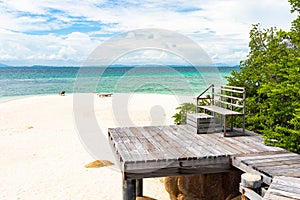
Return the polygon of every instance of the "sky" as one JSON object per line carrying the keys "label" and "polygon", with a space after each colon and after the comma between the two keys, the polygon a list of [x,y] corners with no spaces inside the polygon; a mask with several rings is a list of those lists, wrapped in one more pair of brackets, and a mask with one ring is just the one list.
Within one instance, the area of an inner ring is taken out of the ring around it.
{"label": "sky", "polygon": [[[60,66],[81,66],[93,50],[105,42],[121,34],[138,29],[146,29],[153,28],[170,30],[189,38],[198,44],[216,65],[236,65],[248,55],[249,32],[253,24],[260,23],[262,29],[275,26],[284,30],[289,30],[291,21],[297,17],[290,13],[290,6],[287,0],[189,0],[168,0],[164,1],[158,0],[146,0],[142,1],[132,0],[109,1],[103,0],[87,0],[83,1],[65,0],[56,1],[44,0],[0,0],[0,63],[13,66],[28,66],[37,65]],[[162,50],[142,50],[129,53],[119,58],[115,63],[122,64],[163,63],[174,64],[184,64],[185,62],[180,58]]]}

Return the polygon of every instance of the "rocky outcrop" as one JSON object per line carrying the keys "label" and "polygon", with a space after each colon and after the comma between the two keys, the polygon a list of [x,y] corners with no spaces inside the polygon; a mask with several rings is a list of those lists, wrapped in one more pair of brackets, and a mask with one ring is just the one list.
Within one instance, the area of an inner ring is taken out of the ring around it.
{"label": "rocky outcrop", "polygon": [[208,174],[204,174],[184,176],[169,177],[165,177],[164,182],[165,188],[169,194],[171,200],[224,200],[230,196],[234,197],[239,195],[239,187],[240,179],[242,172],[238,171],[224,173]]}

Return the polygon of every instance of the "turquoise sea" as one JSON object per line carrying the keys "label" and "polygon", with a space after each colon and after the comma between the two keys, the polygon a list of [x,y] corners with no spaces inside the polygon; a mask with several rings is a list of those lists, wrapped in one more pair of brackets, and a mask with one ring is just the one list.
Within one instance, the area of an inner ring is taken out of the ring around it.
{"label": "turquoise sea", "polygon": [[92,68],[68,67],[46,67],[0,67],[0,98],[14,97],[30,95],[45,94],[57,94],[64,89],[66,93],[83,92],[98,92],[121,93],[141,93],[176,94],[188,95],[193,93],[197,94],[206,87],[207,82],[205,77],[214,77],[218,79],[221,77],[222,81],[226,82],[225,76],[230,76],[231,70],[239,70],[239,67],[218,67],[217,70],[207,70],[209,67],[200,70],[193,67],[181,66],[162,67],[160,66],[113,66],[106,68],[90,67]]}

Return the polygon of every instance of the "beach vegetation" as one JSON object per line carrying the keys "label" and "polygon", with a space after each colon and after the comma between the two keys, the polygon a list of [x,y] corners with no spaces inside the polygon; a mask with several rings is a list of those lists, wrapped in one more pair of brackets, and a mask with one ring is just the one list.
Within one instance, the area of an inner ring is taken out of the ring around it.
{"label": "beach vegetation", "polygon": [[187,113],[195,113],[196,111],[196,105],[192,103],[185,103],[181,104],[179,107],[175,108],[179,111],[174,115],[171,117],[174,118],[174,123],[178,125],[181,125],[186,124]]}
{"label": "beach vegetation", "polygon": [[[174,118],[174,122],[175,124],[180,125],[186,124],[187,114],[188,113],[196,113],[196,105],[192,103],[183,103],[179,107],[175,108],[179,111],[173,116],[172,117]],[[205,99],[202,100],[198,102],[198,106],[210,105],[210,101],[208,99],[210,99],[210,95],[206,95],[207,99]]]}
{"label": "beach vegetation", "polygon": [[297,13],[297,18],[291,24],[291,31],[286,31],[273,27],[265,29],[261,28],[260,24],[255,24],[250,32],[249,53],[246,59],[239,64],[241,68],[239,72],[233,71],[230,77],[227,77],[228,83],[230,85],[245,87],[247,92],[246,105],[246,121],[247,129],[263,134],[266,144],[278,146],[294,152],[300,153],[300,18],[299,14],[300,10],[300,0],[289,0],[292,7],[291,12]]}

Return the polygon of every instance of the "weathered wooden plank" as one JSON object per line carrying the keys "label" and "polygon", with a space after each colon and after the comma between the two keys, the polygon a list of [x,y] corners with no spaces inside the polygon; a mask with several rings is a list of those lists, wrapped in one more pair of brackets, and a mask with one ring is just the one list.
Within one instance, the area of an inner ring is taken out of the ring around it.
{"label": "weathered wooden plank", "polygon": [[233,155],[233,152],[228,150],[228,148],[224,148],[224,141],[225,143],[224,137],[217,137],[213,138],[210,134],[206,134],[201,136],[206,140],[204,141],[209,141],[211,145],[210,148],[212,148],[220,152],[219,155],[219,156],[226,155],[224,156]]}
{"label": "weathered wooden plank", "polygon": [[172,168],[183,169],[189,169],[193,170],[195,168],[203,168],[200,170],[205,171],[206,169],[206,173],[212,172],[216,169],[219,173],[221,168],[222,168],[226,171],[232,168],[229,157],[210,157],[212,158],[187,159],[173,160],[153,162],[152,161],[148,162],[147,163],[147,167],[145,167],[144,163],[137,162],[133,163],[129,163],[126,165],[127,169],[126,168],[126,173],[145,173],[154,174],[158,170],[167,168],[168,169]]}
{"label": "weathered wooden plank", "polygon": [[175,154],[169,151],[169,149],[165,148],[166,143],[165,142],[160,136],[160,133],[156,131],[152,128],[154,127],[141,127],[143,128],[139,128],[139,129],[143,135],[147,138],[147,140],[155,146],[159,152],[159,154],[156,154],[158,160],[165,160],[172,159],[176,159],[177,152]]}
{"label": "weathered wooden plank", "polygon": [[170,176],[193,175],[191,174],[203,174],[218,173],[225,172],[236,171],[236,169],[234,169],[229,165],[231,164],[224,165],[226,164],[219,164],[217,165],[205,166],[197,167],[189,168],[191,167],[184,168],[186,167],[179,168],[181,167],[172,167],[160,168],[156,170],[148,171],[138,170],[128,171],[126,174],[127,177],[130,178],[138,179],[142,177],[143,178],[161,177]]}
{"label": "weathered wooden plank", "polygon": [[277,199],[300,199],[300,178],[284,177],[280,176],[278,177],[274,177],[273,181],[266,193],[264,197],[264,199],[270,200]]}
{"label": "weathered wooden plank", "polygon": [[220,141],[219,144],[220,146],[230,152],[229,156],[230,155],[233,155],[241,153],[240,150],[239,150],[232,144],[227,142],[227,140],[222,136],[224,135],[218,134],[210,134],[209,136],[215,139],[215,140],[219,140]]}
{"label": "weathered wooden plank", "polygon": [[245,145],[237,142],[231,138],[227,137],[229,138],[225,138],[224,141],[226,144],[228,146],[234,149],[236,149],[234,150],[238,152],[236,153],[234,154],[236,155],[241,154],[245,155],[243,154],[247,154],[249,153],[249,149],[246,148]]}
{"label": "weathered wooden plank", "polygon": [[[299,171],[297,165],[298,167],[298,164],[294,165],[277,165],[273,166],[271,165],[259,166],[263,164],[265,160],[270,161],[270,159],[275,160],[279,158],[281,159],[283,158],[287,158],[291,156],[295,156],[295,154],[293,153],[289,153],[285,151],[281,152],[279,151],[275,151],[277,152],[263,152],[259,154],[254,154],[242,156],[238,156],[233,159],[233,165],[235,166],[239,166],[242,170],[246,170],[249,172],[257,172],[264,176],[264,180],[269,184],[271,183],[270,177],[271,178],[276,175],[281,175],[292,172],[290,170],[297,173]],[[292,169],[290,168],[297,167],[297,169]],[[256,162],[258,162],[257,164],[256,166]]]}
{"label": "weathered wooden plank", "polygon": [[139,171],[147,171],[150,173],[152,173],[159,169],[164,168],[166,168],[171,164],[175,162],[177,162],[179,161],[175,159],[173,160],[171,159],[167,160],[159,159],[161,160],[156,160],[144,162],[136,162],[126,163],[125,167],[125,172],[134,171],[137,173],[139,173]]}
{"label": "weathered wooden plank", "polygon": [[272,183],[277,184],[290,186],[290,188],[292,188],[296,189],[299,194],[300,190],[300,178],[289,177],[283,176],[278,176],[274,177],[274,178]]}
{"label": "weathered wooden plank", "polygon": [[143,153],[149,155],[145,158],[146,162],[147,160],[151,160],[156,159],[154,155],[152,154],[153,152],[156,148],[153,144],[148,141],[147,138],[144,137],[136,127],[130,127],[129,129],[133,135],[132,136],[137,148],[138,148],[140,145]]}
{"label": "weathered wooden plank", "polygon": [[246,164],[252,165],[254,164],[258,166],[262,164],[266,164],[273,162],[290,161],[288,160],[295,161],[300,160],[300,155],[291,153],[286,153],[284,154],[279,154],[283,156],[277,157],[272,157],[272,155],[268,156],[266,156],[262,159],[255,159],[243,160],[248,163]]}
{"label": "weathered wooden plank", "polygon": [[112,145],[111,145],[114,150],[118,156],[119,154],[120,156],[119,160],[121,159],[123,161],[132,161],[134,160],[131,156],[128,150],[118,135],[117,129],[109,129],[109,137]]}
{"label": "weathered wooden plank", "polygon": [[255,145],[256,149],[258,149],[260,151],[285,151],[285,150],[279,147],[269,146],[263,143],[263,140],[259,140],[258,137],[250,137],[244,136],[246,137],[239,137],[240,139],[244,139],[245,143],[247,140],[249,143],[250,144]]}
{"label": "weathered wooden plank", "polygon": [[140,141],[143,145],[146,150],[148,151],[154,161],[155,160],[161,159],[163,158],[161,154],[160,155],[161,150],[151,142],[152,141],[148,138],[153,136],[145,136],[142,131],[144,131],[139,127],[132,127],[131,130]]}
{"label": "weathered wooden plank", "polygon": [[237,168],[245,172],[247,172],[255,174],[261,175],[262,177],[263,182],[269,185],[271,184],[272,180],[272,176],[268,175],[270,174],[260,172],[257,170],[256,170],[251,166],[249,166],[242,162],[236,159],[237,158],[233,156],[231,159],[232,165]]}
{"label": "weathered wooden plank", "polygon": [[264,172],[269,174],[273,176],[283,176],[287,173],[296,172],[300,172],[300,163],[296,164],[288,165],[286,165],[266,167],[260,167],[255,169],[257,169]]}
{"label": "weathered wooden plank", "polygon": [[[204,143],[202,143],[200,137],[196,134],[194,134],[187,129],[182,126],[178,126],[178,127],[171,126],[169,131],[174,134],[179,138],[179,141],[177,142],[180,142],[183,148],[188,149],[198,157],[202,157],[205,156],[205,152],[207,152],[207,150]],[[195,145],[200,148],[195,149]]]}
{"label": "weathered wooden plank", "polygon": [[135,133],[136,129],[132,128],[128,128],[124,130],[124,131],[133,144],[134,146],[134,148],[138,150],[144,162],[146,162],[148,160],[153,160],[153,157],[146,147],[148,146],[146,145],[139,140],[141,139],[142,141],[142,138],[136,136]]}
{"label": "weathered wooden plank", "polygon": [[265,195],[263,199],[264,200],[297,200],[297,199],[289,197],[285,197],[280,195],[281,196],[279,196],[275,194],[271,194],[269,193]]}
{"label": "weathered wooden plank", "polygon": [[212,105],[208,106],[199,106],[200,108],[208,110],[214,112],[218,113],[222,115],[229,116],[242,115],[244,114],[234,111],[230,110],[216,106]]}
{"label": "weathered wooden plank", "polygon": [[[178,132],[183,135],[186,139],[187,140],[192,141],[193,147],[198,149],[194,149],[199,151],[198,156],[199,157],[203,157],[218,156],[223,155],[222,151],[218,151],[217,149],[211,148],[213,145],[214,144],[210,141],[204,139],[206,138],[203,138],[203,134],[199,135],[195,134],[191,132],[187,129],[185,129],[185,126],[180,126],[176,127],[173,127],[174,131]],[[205,150],[207,151],[204,151]]]}
{"label": "weathered wooden plank", "polygon": [[137,131],[143,136],[140,138],[144,138],[148,144],[146,145],[149,145],[148,148],[149,151],[155,159],[164,159],[164,155],[160,153],[163,152],[163,148],[153,137],[153,135],[147,131],[142,127],[136,127]]}
{"label": "weathered wooden plank", "polygon": [[265,145],[260,142],[258,142],[254,140],[250,137],[246,136],[243,136],[239,137],[235,137],[234,140],[239,141],[239,142],[244,144],[244,145],[249,147],[250,148],[254,150],[251,152],[258,152],[269,151],[273,151],[277,150],[273,148],[269,148]]}
{"label": "weathered wooden plank", "polygon": [[125,128],[118,128],[118,131],[119,135],[122,139],[122,144],[124,144],[127,150],[135,162],[138,161],[143,161],[144,159],[140,152],[140,150],[136,148],[134,144],[131,139],[127,136],[127,132],[128,128],[124,127]]}
{"label": "weathered wooden plank", "polygon": [[276,151],[272,152],[266,151],[268,152],[260,152],[257,154],[247,154],[239,156],[238,154],[236,157],[236,159],[244,162],[249,162],[253,161],[255,164],[255,161],[259,160],[263,160],[269,158],[277,158],[286,156],[286,157],[294,155],[294,153],[287,153],[286,151],[280,152]]}
{"label": "weathered wooden plank", "polygon": [[286,172],[284,175],[284,176],[291,177],[300,178],[300,172]]}
{"label": "weathered wooden plank", "polygon": [[[217,143],[216,142],[215,140],[207,140],[206,134],[187,134],[187,137],[191,140],[195,141],[195,144],[197,144],[202,147],[204,147],[209,151],[205,154],[202,155],[206,156],[224,156],[224,152],[219,149],[213,148],[211,147],[213,146]],[[182,126],[181,128],[183,128]],[[189,133],[189,130],[188,131]]]}
{"label": "weathered wooden plank", "polygon": [[224,138],[226,142],[226,144],[233,148],[234,148],[240,152],[241,154],[245,154],[253,152],[254,152],[256,151],[252,149],[243,143],[236,140],[234,139],[236,138],[231,137],[228,137]]}
{"label": "weathered wooden plank", "polygon": [[150,132],[154,133],[153,137],[156,141],[156,142],[160,144],[160,145],[163,149],[165,154],[165,158],[166,160],[171,159],[175,159],[179,158],[182,153],[177,151],[178,150],[174,149],[172,145],[170,145],[170,142],[166,140],[168,140],[168,138],[166,139],[164,132],[158,127],[145,127],[143,128],[149,132]]}
{"label": "weathered wooden plank", "polygon": [[169,128],[165,128],[164,131],[165,135],[169,137],[169,139],[173,141],[172,145],[174,145],[175,146],[177,151],[182,153],[181,154],[181,156],[177,158],[180,159],[187,158],[197,158],[199,153],[199,151],[195,150],[193,146],[193,141],[191,141],[187,144],[184,140],[185,140],[185,138],[181,136],[184,136],[180,134],[175,135],[172,131],[171,127],[167,127]]}
{"label": "weathered wooden plank", "polygon": [[[264,163],[263,160],[260,160],[260,162],[256,162],[252,164],[254,165],[258,168],[268,167],[279,166],[283,166],[281,165],[288,166],[294,164],[298,164],[300,163],[300,159],[299,158],[291,157],[283,157],[285,158],[279,157],[281,158],[273,159],[266,159],[266,160]],[[249,162],[246,163],[250,164]]]}
{"label": "weathered wooden plank", "polygon": [[261,152],[278,151],[282,151],[282,149],[281,148],[268,146],[262,143],[262,142],[263,141],[255,139],[258,137],[240,136],[242,137],[235,137],[235,139],[243,143],[245,143],[245,145],[250,147],[251,148],[256,150],[252,151],[253,152]]}
{"label": "weathered wooden plank", "polygon": [[290,181],[286,184],[283,184],[275,183],[275,185],[273,180],[273,184],[272,182],[270,189],[269,187],[270,191],[269,192],[273,193],[275,192],[271,192],[276,190],[281,192],[290,193],[291,198],[292,197],[297,197],[297,195],[300,200],[300,188],[295,188],[292,181]]}

